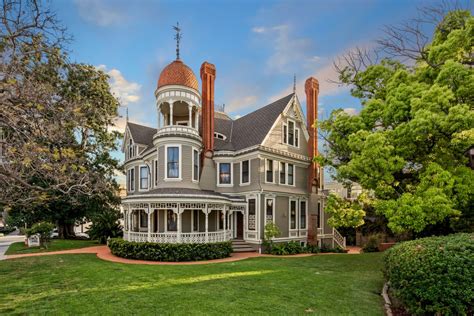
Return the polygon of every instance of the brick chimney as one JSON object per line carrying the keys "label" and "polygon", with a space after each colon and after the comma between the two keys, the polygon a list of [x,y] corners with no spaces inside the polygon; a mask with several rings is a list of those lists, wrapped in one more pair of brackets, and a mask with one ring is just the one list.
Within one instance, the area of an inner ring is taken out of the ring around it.
{"label": "brick chimney", "polygon": [[202,129],[203,149],[203,153],[205,156],[212,155],[214,147],[214,83],[216,74],[216,70],[214,65],[207,62],[204,62],[201,67],[200,72],[202,83],[202,108],[201,123]]}
{"label": "brick chimney", "polygon": [[[305,85],[306,100],[307,112],[307,125],[309,136],[308,149],[308,153],[310,157],[314,157],[318,155],[318,146],[317,129],[314,125],[318,117],[318,104],[319,84],[318,80],[313,77],[311,77],[306,80]],[[319,168],[318,163],[312,162],[310,166],[308,182],[308,186],[311,193],[314,185],[318,189],[320,184],[319,172]]]}

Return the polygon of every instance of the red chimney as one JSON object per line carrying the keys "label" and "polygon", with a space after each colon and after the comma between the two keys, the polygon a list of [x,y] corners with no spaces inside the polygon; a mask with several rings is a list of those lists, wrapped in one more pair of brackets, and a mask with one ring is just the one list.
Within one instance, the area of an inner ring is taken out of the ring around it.
{"label": "red chimney", "polygon": [[204,62],[201,67],[200,72],[202,83],[202,112],[201,119],[202,133],[203,145],[204,149],[203,152],[205,156],[209,152],[213,153],[214,143],[214,83],[216,74],[216,70],[214,65],[207,62]]}
{"label": "red chimney", "polygon": [[[319,84],[318,80],[313,77],[306,79],[305,86],[307,113],[307,125],[309,136],[308,149],[308,153],[310,157],[314,157],[318,155],[318,148],[317,127],[314,125],[318,117],[318,102]],[[310,166],[308,183],[310,191],[314,185],[318,188],[319,186],[319,168],[318,163],[312,162]]]}

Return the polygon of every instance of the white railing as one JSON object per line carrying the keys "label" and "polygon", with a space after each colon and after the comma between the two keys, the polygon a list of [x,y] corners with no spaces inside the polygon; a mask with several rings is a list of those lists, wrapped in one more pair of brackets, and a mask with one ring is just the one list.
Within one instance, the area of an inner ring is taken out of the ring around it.
{"label": "white railing", "polygon": [[[207,242],[206,239],[206,232],[193,232],[189,233],[187,232],[179,234],[176,232],[154,233],[150,233],[150,242],[159,243],[197,243],[216,242],[220,242],[227,241],[232,239],[232,231],[219,231],[215,232],[208,232]],[[124,239],[129,241],[142,242],[148,242],[148,233],[138,232],[124,232]]]}
{"label": "white railing", "polygon": [[171,126],[165,126],[158,129],[157,132],[156,136],[158,137],[168,135],[191,135],[196,137],[200,137],[198,130],[192,127],[187,126],[173,125]]}
{"label": "white railing", "polygon": [[346,247],[346,238],[341,235],[337,230],[333,228],[333,238],[336,243],[343,249],[347,248]]}

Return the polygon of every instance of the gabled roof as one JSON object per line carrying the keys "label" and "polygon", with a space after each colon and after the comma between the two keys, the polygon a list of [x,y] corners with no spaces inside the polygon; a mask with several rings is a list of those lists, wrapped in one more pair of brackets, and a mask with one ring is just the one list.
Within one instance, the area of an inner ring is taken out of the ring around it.
{"label": "gabled roof", "polygon": [[127,125],[130,132],[132,138],[135,143],[142,144],[148,146],[152,146],[153,144],[153,137],[156,133],[158,129],[151,128],[146,126],[135,124],[136,123],[127,122]]}

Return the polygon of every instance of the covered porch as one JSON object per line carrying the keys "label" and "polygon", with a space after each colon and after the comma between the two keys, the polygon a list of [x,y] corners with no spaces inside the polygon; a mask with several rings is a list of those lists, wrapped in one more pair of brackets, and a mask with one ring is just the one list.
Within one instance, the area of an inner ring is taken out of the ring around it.
{"label": "covered porch", "polygon": [[128,241],[143,242],[168,243],[204,243],[230,241],[237,230],[234,219],[237,212],[245,216],[246,206],[246,202],[208,203],[168,202],[155,203],[151,202],[147,203],[124,203],[124,239]]}

